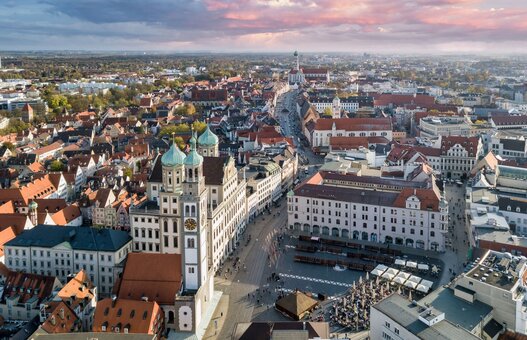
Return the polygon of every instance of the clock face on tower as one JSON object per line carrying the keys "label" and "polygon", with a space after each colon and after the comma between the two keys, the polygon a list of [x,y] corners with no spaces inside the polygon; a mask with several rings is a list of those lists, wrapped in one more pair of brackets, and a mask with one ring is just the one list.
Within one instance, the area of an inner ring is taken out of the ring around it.
{"label": "clock face on tower", "polygon": [[186,229],[190,231],[192,231],[196,229],[197,225],[197,223],[195,219],[190,218],[186,220],[184,224]]}

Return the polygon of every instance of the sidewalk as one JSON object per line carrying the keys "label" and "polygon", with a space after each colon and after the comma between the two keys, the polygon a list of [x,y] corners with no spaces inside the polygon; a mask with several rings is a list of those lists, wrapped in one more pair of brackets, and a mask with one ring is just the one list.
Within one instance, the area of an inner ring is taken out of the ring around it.
{"label": "sidewalk", "polygon": [[208,327],[202,339],[214,340],[219,339],[219,335],[226,320],[230,296],[224,293],[220,299],[220,300],[212,317]]}

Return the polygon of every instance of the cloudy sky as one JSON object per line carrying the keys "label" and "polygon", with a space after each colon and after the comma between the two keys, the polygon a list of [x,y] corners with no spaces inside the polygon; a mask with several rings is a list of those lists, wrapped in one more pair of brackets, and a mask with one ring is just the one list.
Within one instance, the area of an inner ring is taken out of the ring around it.
{"label": "cloudy sky", "polygon": [[0,0],[0,50],[83,50],[194,51],[202,50],[224,52],[234,51],[265,52],[296,50],[318,52],[328,51],[344,52],[431,53],[527,53],[527,0],[265,0]]}

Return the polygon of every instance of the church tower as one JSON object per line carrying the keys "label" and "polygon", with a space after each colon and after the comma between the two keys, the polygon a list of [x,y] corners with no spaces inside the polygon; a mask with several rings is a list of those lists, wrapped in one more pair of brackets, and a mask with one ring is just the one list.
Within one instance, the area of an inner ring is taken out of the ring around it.
{"label": "church tower", "polygon": [[196,147],[197,141],[194,131],[189,142],[190,146],[190,151],[184,161],[185,177],[181,199],[183,231],[183,267],[184,289],[188,291],[197,291],[203,285],[209,283],[210,277],[208,259],[207,255],[209,246],[208,242],[207,213],[207,192],[205,184],[205,179],[203,175],[203,157],[197,152]]}
{"label": "church tower", "polygon": [[211,131],[208,123],[205,131],[199,136],[198,141],[198,150],[199,154],[203,156],[214,157],[219,157],[219,140],[217,136]]}
{"label": "church tower", "polygon": [[179,206],[181,197],[183,190],[183,183],[185,179],[185,171],[184,167],[185,155],[179,148],[174,141],[169,150],[161,156],[163,190],[160,190],[158,203],[160,208],[159,230],[160,230],[160,253],[181,254],[181,227],[180,216],[181,212]]}
{"label": "church tower", "polygon": [[341,118],[341,105],[340,98],[336,95],[333,100],[332,103],[332,110],[333,118]]}

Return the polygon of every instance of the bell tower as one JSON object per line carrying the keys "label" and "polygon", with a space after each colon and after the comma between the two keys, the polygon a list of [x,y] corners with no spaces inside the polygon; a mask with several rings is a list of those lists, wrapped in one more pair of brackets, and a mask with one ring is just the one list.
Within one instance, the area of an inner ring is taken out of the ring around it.
{"label": "bell tower", "polygon": [[205,131],[199,136],[198,141],[198,150],[199,154],[203,156],[214,157],[219,157],[219,140],[217,136],[211,131],[208,123]]}
{"label": "bell tower", "polygon": [[161,158],[162,168],[162,190],[159,191],[159,197],[158,202],[160,210],[159,226],[160,236],[160,253],[174,253],[181,254],[181,228],[180,217],[181,211],[179,207],[180,198],[182,194],[185,171],[184,167],[185,155],[174,141],[169,150],[163,154]]}
{"label": "bell tower", "polygon": [[209,246],[208,242],[207,213],[207,191],[205,185],[205,179],[203,175],[203,157],[197,152],[196,147],[197,141],[194,131],[192,131],[192,136],[189,142],[190,146],[190,151],[186,157],[184,162],[185,178],[181,199],[183,234],[183,267],[184,289],[188,291],[197,291],[202,285],[207,284],[210,278],[208,259],[207,255]]}

